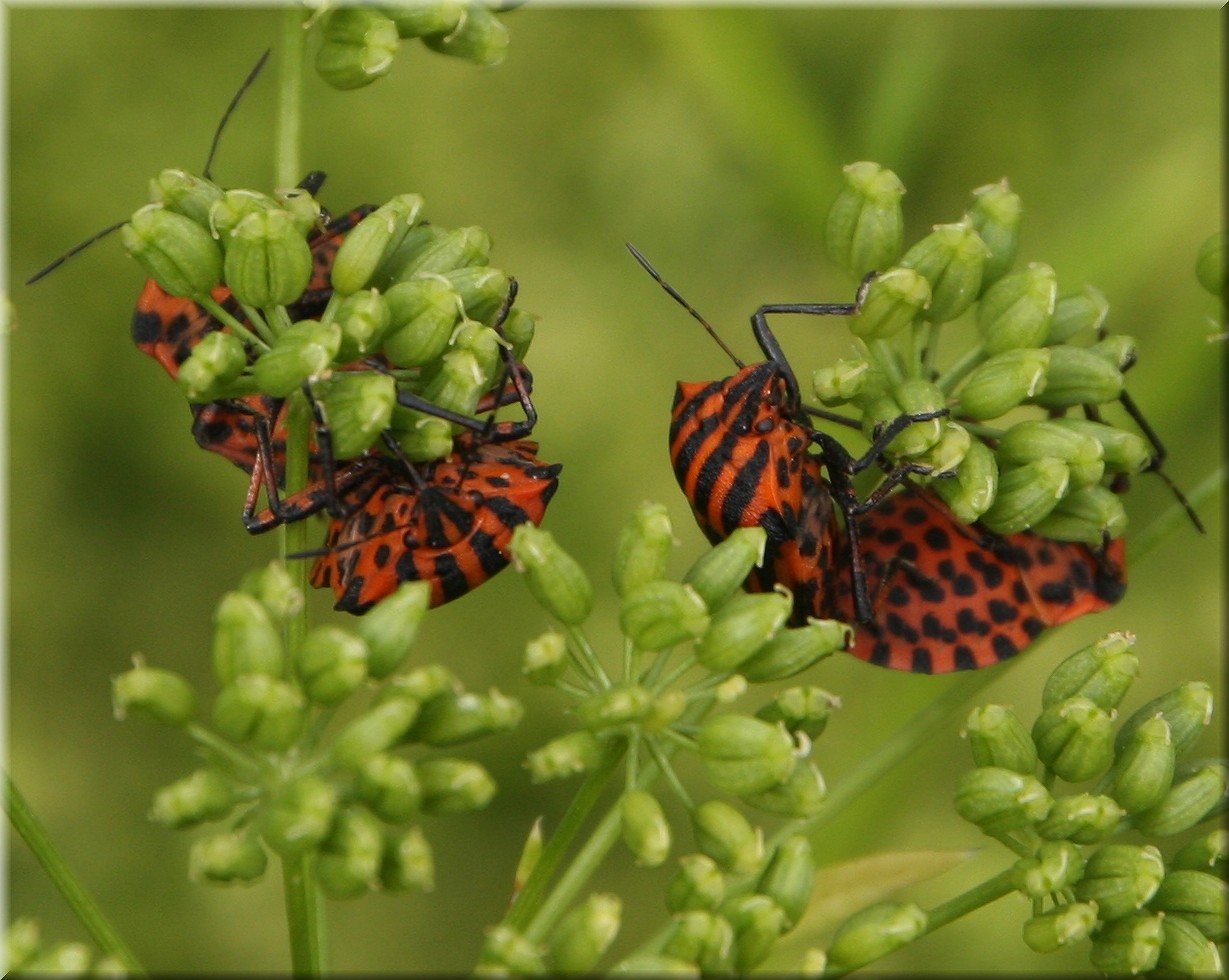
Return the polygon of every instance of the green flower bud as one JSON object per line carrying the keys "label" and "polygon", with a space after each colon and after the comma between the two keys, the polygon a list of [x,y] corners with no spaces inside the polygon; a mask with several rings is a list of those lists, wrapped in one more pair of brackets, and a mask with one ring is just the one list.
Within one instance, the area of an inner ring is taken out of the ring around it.
{"label": "green flower bud", "polygon": [[1094,851],[1087,860],[1083,877],[1075,886],[1075,894],[1079,900],[1097,902],[1099,920],[1108,922],[1128,916],[1142,908],[1156,892],[1164,876],[1164,863],[1158,850],[1150,845],[1106,844]]}
{"label": "green flower bud", "polygon": [[715,611],[739,588],[751,570],[763,561],[767,534],[762,527],[736,528],[727,538],[702,554],[685,574],[683,583],[690,586],[699,594],[709,611]]}
{"label": "green flower bud", "polygon": [[471,266],[448,271],[442,274],[461,301],[466,316],[478,323],[490,326],[507,298],[511,282],[506,273],[499,269],[488,266]]}
{"label": "green flower bud", "polygon": [[297,652],[297,672],[306,694],[315,703],[327,706],[338,704],[359,688],[367,678],[366,668],[368,653],[366,645],[360,637],[341,628],[330,626],[320,626],[314,628],[307,634]]}
{"label": "green flower bud", "polygon": [[441,356],[447,347],[461,315],[460,301],[444,277],[432,275],[394,284],[384,296],[389,312],[390,324],[382,340],[382,348],[390,362],[400,367],[413,367],[429,363]]}
{"label": "green flower bud", "polygon": [[431,590],[428,582],[404,582],[390,595],[378,603],[356,622],[354,630],[366,643],[368,650],[367,674],[378,681],[392,674],[407,659],[420,624],[429,606]]}
{"label": "green flower bud", "polygon": [[976,522],[993,503],[998,487],[998,467],[994,452],[980,440],[971,440],[962,459],[956,469],[954,478],[935,480],[929,485],[944,501],[959,521],[968,524]]}
{"label": "green flower bud", "polygon": [[378,819],[363,807],[345,807],[338,814],[327,837],[322,843],[316,864],[317,875],[325,892],[337,898],[354,897],[370,890],[377,884],[383,858],[384,838]]}
{"label": "green flower bud", "polygon": [[940,437],[928,450],[910,457],[914,463],[926,467],[936,476],[956,473],[974,441],[968,430],[961,423],[945,418],[940,420]]}
{"label": "green flower bud", "polygon": [[701,726],[696,744],[710,783],[720,791],[736,796],[759,793],[781,784],[790,776],[794,769],[795,747],[793,739],[781,724],[776,725],[744,715],[724,714],[709,717]]}
{"label": "green flower bud", "polygon": [[1135,339],[1125,335],[1116,334],[1107,336],[1088,347],[1088,351],[1095,354],[1120,371],[1126,371],[1137,359],[1137,345]]}
{"label": "green flower bud", "polygon": [[1160,802],[1171,786],[1175,768],[1175,756],[1169,724],[1159,715],[1136,727],[1116,759],[1107,777],[1107,790],[1127,813],[1137,813],[1148,809]]}
{"label": "green flower bud", "polygon": [[417,226],[424,201],[418,194],[400,194],[366,216],[346,235],[336,254],[330,274],[330,280],[334,290],[344,296],[357,293],[370,283],[384,262],[402,246],[411,230]]}
{"label": "green flower bud", "polygon": [[525,764],[533,783],[574,776],[595,768],[602,758],[601,744],[589,730],[578,730],[556,738],[528,754]]}
{"label": "green flower bud", "polygon": [[263,605],[273,621],[277,623],[283,622],[302,608],[304,599],[302,591],[296,587],[282,562],[274,561],[244,575],[239,584],[238,590],[255,598]]}
{"label": "green flower bud", "polygon": [[[642,722],[642,730],[648,734],[663,731],[679,719],[689,703],[687,694],[682,690],[673,689],[662,692],[654,697],[651,709]],[[720,692],[717,697],[720,701]]]}
{"label": "green flower bud", "polygon": [[261,391],[274,397],[283,398],[297,390],[303,383],[324,373],[332,364],[340,346],[340,328],[335,324],[325,325],[311,319],[295,323],[278,336],[271,348],[263,353],[253,366],[252,373]]}
{"label": "green flower bud", "polygon": [[849,329],[854,335],[867,341],[885,339],[892,337],[913,324],[924,314],[932,299],[930,283],[915,269],[896,267],[878,276],[870,284],[860,310],[848,321]]}
{"label": "green flower bud", "polygon": [[324,228],[327,224],[327,216],[323,209],[308,190],[302,187],[292,187],[281,189],[274,189],[273,199],[277,207],[291,215],[297,229],[306,237],[310,237],[314,231]]}
{"label": "green flower bud", "polygon": [[398,280],[404,280],[416,275],[430,273],[441,274],[472,266],[484,266],[488,264],[491,241],[486,231],[477,225],[461,228],[435,231],[433,237],[414,253],[398,274]]}
{"label": "green flower bud", "polygon": [[1164,931],[1162,916],[1133,915],[1107,924],[1094,937],[1090,954],[1090,961],[1095,970],[1108,975],[1134,975],[1148,972],[1154,969],[1158,962]]}
{"label": "green flower bud", "polygon": [[780,680],[796,675],[838,650],[848,649],[853,640],[853,631],[848,625],[835,620],[810,619],[805,626],[780,630],[753,654],[738,665],[737,670],[748,682],[757,683]]}
{"label": "green flower bud", "polygon": [[213,203],[209,212],[208,226],[214,238],[223,243],[237,227],[243,219],[252,214],[282,209],[276,200],[268,195],[248,189],[231,189],[223,192],[220,198]]}
{"label": "green flower bud", "polygon": [[368,8],[341,7],[330,10],[325,16],[322,27],[323,41],[316,53],[316,70],[329,85],[340,90],[350,90],[367,85],[388,72],[399,44],[398,30],[394,22],[379,12]]}
{"label": "green flower bud", "polygon": [[1035,824],[1045,819],[1053,804],[1053,799],[1047,789],[1033,777],[1000,767],[986,766],[965,773],[958,784],[955,800],[956,811],[966,820],[978,826],[987,834],[995,835]]}
{"label": "green flower bud", "polygon": [[224,595],[215,612],[212,654],[215,674],[222,684],[231,684],[237,677],[247,674],[263,674],[273,677],[282,676],[285,660],[280,630],[275,626],[265,606],[251,596],[236,591]]}
{"label": "green flower bud", "polygon": [[407,738],[435,747],[450,746],[515,728],[524,713],[521,703],[493,688],[485,695],[467,692],[446,695],[430,700],[425,704]]}
{"label": "green flower bud", "polygon": [[1223,975],[1222,961],[1215,943],[1205,937],[1196,925],[1179,916],[1166,916],[1162,923],[1163,936],[1161,949],[1157,964],[1158,970],[1191,976],[1216,976]]}
{"label": "green flower bud", "polygon": [[906,189],[895,173],[872,162],[862,161],[843,167],[844,185],[834,201],[827,218],[826,241],[829,257],[857,280],[876,270],[886,269],[899,257],[903,244],[903,216],[900,201]]}
{"label": "green flower bud", "polygon": [[1032,727],[1032,735],[1040,760],[1058,776],[1070,782],[1080,782],[1104,771],[1113,759],[1113,717],[1088,698],[1074,697],[1045,708]]}
{"label": "green flower bud", "polygon": [[703,635],[711,623],[703,599],[691,587],[666,580],[647,581],[636,587],[623,597],[619,617],[620,627],[626,636],[641,650],[661,651]]}
{"label": "green flower bud", "polygon": [[380,873],[380,883],[388,891],[415,890],[430,892],[434,887],[434,867],[433,852],[420,827],[416,826],[402,833],[395,833],[386,835]]}
{"label": "green flower bud", "polygon": [[1052,268],[1042,263],[1031,263],[1024,271],[1004,276],[985,291],[977,310],[977,323],[985,353],[992,356],[1007,350],[1037,348],[1043,343],[1048,332],[1057,297],[1057,278]]}
{"label": "green flower bud", "polygon": [[530,524],[522,524],[516,528],[509,548],[518,569],[524,573],[530,592],[544,609],[565,625],[579,625],[588,615],[592,607],[592,587],[586,575],[574,559],[559,547],[550,533]]}
{"label": "green flower bud", "polygon": [[956,400],[952,409],[953,415],[976,420],[989,420],[1004,414],[1029,399],[1037,396],[1047,385],[1047,372],[1052,353],[1050,348],[1022,348],[1005,351],[989,358],[969,373],[956,395]]}
{"label": "green flower bud", "polygon": [[973,191],[975,200],[970,213],[974,229],[990,251],[983,268],[983,290],[1006,274],[1013,264],[1018,247],[1021,210],[1021,198],[1009,189],[1008,180],[1004,179],[998,183],[981,186]]}
{"label": "green flower bud", "polygon": [[417,777],[410,762],[400,757],[380,753],[368,757],[358,766],[354,786],[356,796],[380,819],[392,824],[405,823],[417,813],[421,792]]}
{"label": "green flower bud", "polygon": [[576,705],[574,710],[578,721],[588,729],[595,731],[623,725],[634,724],[647,716],[653,707],[654,697],[648,689],[635,684],[621,684],[590,695]]}
{"label": "green flower bud", "polygon": [[1201,245],[1197,254],[1195,273],[1198,281],[1211,294],[1225,301],[1226,293],[1226,242],[1229,235],[1223,231],[1209,236]]}
{"label": "green flower bud", "polygon": [[1092,437],[1101,445],[1103,462],[1107,473],[1140,473],[1153,461],[1150,446],[1142,436],[1102,423],[1080,418],[1064,417],[1050,420],[1053,425],[1079,432]]}
{"label": "green flower bud", "polygon": [[247,352],[242,342],[232,334],[221,331],[215,331],[205,335],[181,366],[176,381],[186,397],[195,403],[215,400],[228,394],[232,385],[245,369],[248,363]]}
{"label": "green flower bud", "polygon": [[813,387],[817,398],[829,407],[842,405],[864,394],[871,395],[875,388],[881,387],[882,378],[865,358],[857,357],[846,359],[838,359],[833,365],[817,369],[813,375]]}
{"label": "green flower bud", "polygon": [[116,719],[123,720],[129,713],[155,722],[176,727],[183,727],[195,719],[197,712],[197,700],[194,688],[185,678],[171,671],[150,667],[138,662],[133,668],[112,678],[112,703]]}
{"label": "green flower bud", "polygon": [[1169,863],[1170,869],[1207,871],[1223,879],[1226,869],[1226,859],[1229,854],[1229,830],[1217,829],[1195,838],[1182,847],[1172,858]]}
{"label": "green flower bud", "polygon": [[1077,541],[1096,548],[1106,540],[1121,537],[1125,530],[1128,519],[1120,496],[1106,487],[1095,485],[1075,489],[1057,503],[1052,512],[1033,526],[1033,532],[1041,536],[1061,541]]}
{"label": "green flower bud", "polygon": [[982,523],[998,534],[1011,535],[1030,528],[1048,515],[1068,490],[1070,479],[1068,466],[1059,459],[1046,457],[1000,471],[998,487],[994,502],[982,516]]}
{"label": "green flower bud", "polygon": [[263,876],[268,862],[267,855],[258,838],[250,829],[219,833],[197,839],[192,843],[189,854],[189,878],[194,881],[221,884],[246,884],[255,882]]}
{"label": "green flower bud", "polygon": [[439,418],[424,418],[418,413],[394,406],[390,432],[399,444],[403,456],[412,461],[419,462],[446,458],[454,449],[454,434],[450,423]]}
{"label": "green flower bud", "polygon": [[1104,474],[1103,451],[1100,443],[1093,437],[1049,421],[1031,419],[1011,425],[999,440],[996,454],[1000,467],[1004,469],[1047,457],[1059,459],[1068,464],[1072,489],[1097,485]]}
{"label": "green flower bud", "polygon": [[328,782],[319,776],[307,775],[297,778],[279,788],[265,806],[260,817],[260,833],[268,846],[284,857],[293,857],[314,849],[325,839],[332,825],[338,805],[338,791]]}
{"label": "green flower bud", "polygon": [[275,752],[287,750],[298,739],[304,723],[304,700],[298,691],[288,683],[263,674],[242,674],[222,688],[215,701],[212,716],[214,725],[221,734],[232,741],[251,744],[256,749]]}
{"label": "green flower bud", "polygon": [[1034,857],[1019,859],[1014,866],[1018,888],[1033,899],[1040,899],[1071,887],[1080,879],[1085,863],[1079,847],[1068,840],[1044,842],[1038,849]]}
{"label": "green flower bud", "polygon": [[1082,292],[1059,298],[1055,306],[1054,313],[1043,343],[1048,346],[1063,344],[1081,334],[1091,335],[1099,331],[1109,311],[1109,304],[1102,292],[1090,285],[1085,285]]}
{"label": "green flower bud", "polygon": [[1154,837],[1172,836],[1190,829],[1213,813],[1217,807],[1224,804],[1229,777],[1225,765],[1203,765],[1187,778],[1176,780],[1166,795],[1155,806],[1136,815],[1133,822],[1136,829],[1146,835]]}
{"label": "green flower bud", "polygon": [[799,833],[788,838],[775,849],[756,885],[756,892],[770,897],[785,914],[785,927],[790,930],[800,921],[808,906],[814,886],[817,864],[810,841]]}
{"label": "green flower bud", "polygon": [[728,974],[731,970],[734,941],[733,927],[726,918],[705,910],[695,910],[681,913],[675,916],[672,928],[662,946],[662,954],[668,961],[695,965],[700,970],[690,975]]}
{"label": "green flower bud", "polygon": [[121,228],[121,239],[124,247],[141,265],[146,273],[171,295],[195,298],[205,297],[222,280],[223,258],[221,247],[204,228],[189,218],[155,205],[148,205],[135,212],[129,222]]}
{"label": "green flower bud", "polygon": [[235,786],[217,770],[199,769],[193,773],[162,788],[155,794],[149,816],[151,820],[167,828],[185,828],[225,817],[236,804]]}
{"label": "green flower bud", "polygon": [[924,933],[927,925],[927,914],[913,902],[891,901],[873,905],[854,914],[838,928],[827,951],[830,968],[847,971],[881,958],[913,941]]}
{"label": "green flower bud", "polygon": [[976,708],[970,713],[965,724],[965,730],[976,765],[999,767],[1030,776],[1035,770],[1038,761],[1036,748],[1028,731],[1016,715],[1007,707],[992,704]]}
{"label": "green flower bud", "polygon": [[757,711],[756,717],[773,724],[780,723],[792,734],[802,733],[813,740],[822,733],[833,710],[841,706],[840,698],[820,688],[813,686],[795,686],[782,691],[770,702]]}
{"label": "green flower bud", "polygon": [[168,210],[188,218],[204,229],[210,226],[209,214],[213,204],[222,197],[223,191],[210,180],[193,175],[181,169],[165,169],[149,183],[150,201]]}
{"label": "green flower bud", "polygon": [[1149,904],[1151,910],[1167,913],[1167,923],[1171,918],[1180,917],[1195,926],[1204,937],[1214,942],[1224,942],[1229,936],[1229,884],[1218,876],[1199,870],[1169,870]]}
{"label": "green flower bud", "polygon": [[1121,752],[1137,727],[1150,718],[1159,715],[1169,722],[1175,753],[1179,756],[1190,747],[1210,722],[1213,711],[1213,693],[1210,685],[1201,681],[1187,682],[1147,703],[1136,711],[1123,723],[1115,740],[1115,752]]}
{"label": "green flower bud", "polygon": [[[465,415],[473,415],[480,399],[488,384],[488,379],[478,358],[473,351],[457,348],[444,354],[422,388],[421,394],[434,405]],[[432,422],[439,420],[413,410],[398,409],[398,413],[413,419],[430,418]],[[405,428],[405,420],[399,420],[397,425]]]}
{"label": "green flower bud", "polygon": [[409,672],[392,677],[382,688],[377,698],[377,703],[407,698],[422,703],[450,692],[462,690],[461,681],[452,671],[440,664],[435,663],[416,668]]}
{"label": "green flower bud", "polygon": [[1097,923],[1097,907],[1091,903],[1069,903],[1033,917],[1026,921],[1023,928],[1023,940],[1028,947],[1037,953],[1051,953],[1081,941],[1091,934]]}
{"label": "green flower bud", "polygon": [[760,792],[746,794],[742,798],[748,805],[775,815],[799,819],[814,816],[822,810],[827,794],[827,787],[822,774],[814,764],[799,758],[795,762],[792,772],[782,783]]}
{"label": "green flower bud", "polygon": [[[935,385],[922,379],[907,379],[891,389],[891,397],[900,414],[917,415],[943,410],[946,406],[946,400],[942,391]],[[888,454],[911,458],[927,452],[937,444],[944,431],[944,420],[939,417],[912,422],[887,447]]]}
{"label": "green flower bud", "polygon": [[747,874],[759,870],[764,858],[763,832],[754,826],[735,808],[722,800],[713,799],[703,802],[694,809],[691,816],[697,848],[714,861],[725,871],[737,874]]}
{"label": "green flower bud", "polygon": [[967,216],[958,223],[934,226],[933,232],[909,249],[898,265],[914,269],[928,281],[931,289],[931,303],[922,315],[926,319],[937,323],[955,319],[973,303],[980,291],[984,265],[989,251],[974,229],[971,221]]}
{"label": "green flower bud", "polygon": [[475,4],[465,6],[463,16],[456,29],[447,34],[424,36],[423,43],[428,47],[440,53],[463,58],[480,65],[493,66],[503,61],[509,45],[508,30],[488,8]]}
{"label": "green flower bud", "polygon": [[501,330],[505,338],[511,345],[511,353],[514,360],[524,361],[535,334],[538,316],[518,308],[510,310],[502,325]]}
{"label": "green flower bud", "polygon": [[484,808],[495,794],[497,787],[489,772],[477,762],[452,758],[426,759],[415,764],[422,791],[421,810],[429,814],[445,814],[471,811]]}
{"label": "green flower bud", "polygon": [[1029,398],[1031,402],[1047,408],[1065,408],[1085,404],[1099,404],[1116,400],[1123,390],[1123,376],[1120,370],[1090,349],[1061,345],[1050,349],[1050,362],[1046,374],[1045,387]]}
{"label": "green flower bud", "polygon": [[510,975],[517,976],[541,974],[546,972],[542,950],[510,927],[499,924],[487,930],[477,973],[504,976]]}
{"label": "green flower bud", "polygon": [[648,502],[639,507],[622,529],[616,544],[612,575],[617,594],[625,596],[636,587],[663,578],[674,539],[668,511],[664,505]]}
{"label": "green flower bud", "polygon": [[[1097,642],[1081,649],[1061,662],[1047,678],[1042,696],[1042,706],[1048,708],[1076,696],[1087,698],[1106,711],[1112,710],[1121,702],[1138,672],[1138,657],[1131,651],[1136,638],[1128,632],[1112,632]],[[1115,752],[1121,749],[1116,740]]]}
{"label": "green flower bud", "polygon": [[568,662],[566,637],[558,631],[550,630],[527,642],[522,664],[522,672],[532,684],[549,685],[557,681],[567,669]]}
{"label": "green flower bud", "polygon": [[[702,666],[716,674],[734,670],[764,647],[783,625],[792,612],[793,602],[788,592],[774,591],[769,593],[732,596],[715,614],[695,649],[696,658]],[[698,608],[703,609],[703,601],[696,596]]]}
{"label": "green flower bud", "polygon": [[313,269],[312,253],[293,216],[284,210],[270,210],[253,213],[245,217],[224,241],[225,252],[224,271],[227,284],[240,303],[259,308],[291,304],[302,294],[308,285]]}
{"label": "green flower bud", "polygon": [[439,34],[448,34],[456,29],[465,11],[465,4],[459,0],[435,0],[430,3],[410,2],[383,5],[380,9],[397,24],[399,36],[403,39]]}
{"label": "green flower bud", "polygon": [[1068,840],[1080,844],[1098,843],[1111,835],[1118,829],[1125,812],[1113,799],[1107,796],[1083,793],[1075,795],[1058,797],[1048,815],[1037,826],[1038,833],[1044,838],[1052,840]]}
{"label": "green flower bud", "polygon": [[635,858],[637,866],[648,867],[659,867],[668,856],[671,843],[671,830],[660,804],[652,794],[645,790],[629,790],[623,794],[619,802],[622,837],[624,842]]}
{"label": "green flower bud", "polygon": [[666,895],[666,905],[671,913],[699,910],[711,911],[717,908],[725,898],[725,877],[713,859],[704,854],[688,854],[679,858],[679,870],[669,883]]}
{"label": "green flower bud", "polygon": [[744,975],[759,965],[766,959],[777,940],[787,929],[787,915],[771,897],[761,894],[750,894],[731,898],[722,906],[721,913],[734,927],[734,966],[739,975]]}
{"label": "green flower bud", "polygon": [[613,894],[594,894],[564,916],[552,933],[549,945],[549,955],[552,968],[556,973],[571,974],[592,973],[598,961],[614,940],[620,928],[622,905],[621,900]]}
{"label": "green flower bud", "polygon": [[389,698],[357,716],[338,733],[330,749],[329,756],[333,764],[344,769],[356,768],[364,763],[367,759],[392,747],[416,720],[421,707],[419,700],[405,696]]}
{"label": "green flower bud", "polygon": [[341,343],[337,356],[339,362],[346,363],[377,352],[390,322],[390,310],[383,296],[374,290],[362,290],[346,297],[337,305],[334,320],[341,329]]}

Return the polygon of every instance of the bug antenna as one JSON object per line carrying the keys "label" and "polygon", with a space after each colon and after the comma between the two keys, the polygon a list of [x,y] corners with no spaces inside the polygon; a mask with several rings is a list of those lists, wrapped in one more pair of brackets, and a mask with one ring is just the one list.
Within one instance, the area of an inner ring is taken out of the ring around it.
{"label": "bug antenna", "polygon": [[120,221],[111,225],[75,246],[40,270],[25,281],[25,285],[32,285],[53,271],[68,259],[80,252],[97,241],[121,228],[127,221]]}
{"label": "bug antenna", "polygon": [[221,137],[230,117],[246,92],[254,82],[266,63],[271,53],[271,49],[266,49],[243,82],[226,109],[215,131],[203,172],[202,176],[207,180],[211,180],[211,168]]}
{"label": "bug antenna", "polygon": [[672,286],[663,278],[640,251],[630,243],[625,243],[631,254],[650,275],[670,296],[693,316],[704,328],[739,369],[745,367],[744,363],[730,348],[706,319]]}

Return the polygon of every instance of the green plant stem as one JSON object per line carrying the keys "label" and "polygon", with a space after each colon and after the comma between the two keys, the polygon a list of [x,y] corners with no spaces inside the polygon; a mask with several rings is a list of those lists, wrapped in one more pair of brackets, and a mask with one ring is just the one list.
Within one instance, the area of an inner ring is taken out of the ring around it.
{"label": "green plant stem", "polygon": [[302,80],[305,61],[305,34],[304,25],[308,12],[295,4],[286,8],[283,14],[281,53],[278,75],[279,107],[276,129],[276,184],[280,187],[294,187],[302,177],[300,156],[302,109]]}
{"label": "green plant stem", "polygon": [[986,357],[980,343],[966,351],[935,383],[944,394],[949,394],[964,377]]}
{"label": "green plant stem", "polygon": [[147,975],[142,965],[105,916],[95,901],[69,867],[10,776],[5,772],[5,808],[11,822],[51,881],[102,952],[120,961],[129,975],[143,977]]}
{"label": "green plant stem", "polygon": [[285,901],[290,930],[292,972],[293,976],[321,976],[325,970],[325,939],[323,909],[314,871],[315,859],[312,853],[292,858],[288,857],[283,860],[283,878]]}

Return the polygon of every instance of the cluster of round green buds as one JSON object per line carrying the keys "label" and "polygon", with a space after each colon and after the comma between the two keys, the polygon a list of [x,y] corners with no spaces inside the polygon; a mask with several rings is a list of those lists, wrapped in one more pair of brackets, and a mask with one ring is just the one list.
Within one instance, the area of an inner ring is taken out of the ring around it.
{"label": "cluster of round green buds", "polygon": [[10,975],[50,974],[64,976],[126,976],[126,966],[112,955],[96,957],[91,949],[83,943],[70,941],[46,944],[42,936],[39,921],[29,917],[20,917],[11,922],[5,930],[3,956],[6,972]]}
{"label": "cluster of round green buds", "polygon": [[[990,704],[973,710],[964,726],[977,767],[960,779],[955,802],[958,813],[1023,854],[1014,867],[1016,886],[1037,903],[1052,897],[1055,904],[1046,911],[1038,905],[1024,927],[1024,941],[1037,952],[1050,952],[1091,937],[1093,967],[1108,973],[1138,973],[1160,966],[1181,973],[1215,972],[1221,968],[1216,944],[1225,941],[1227,888],[1216,872],[1224,867],[1225,831],[1206,833],[1165,858],[1157,844],[1111,841],[1126,831],[1160,842],[1189,831],[1224,810],[1229,786],[1229,771],[1222,760],[1182,760],[1211,718],[1213,699],[1209,685],[1190,681],[1146,703],[1117,725],[1117,711],[1140,667],[1130,634],[1113,633],[1068,657],[1052,672],[1043,689],[1041,711],[1030,728],[1008,707]],[[1056,779],[1073,784],[1097,780],[1081,792],[1057,793]]]}
{"label": "cluster of round green buds", "polygon": [[[1153,450],[1139,434],[1104,423],[1062,417],[1069,409],[1115,402],[1123,392],[1123,372],[1135,359],[1131,338],[1103,335],[1108,303],[1094,287],[1063,295],[1053,268],[1037,261],[1014,271],[1022,203],[1005,181],[976,189],[970,212],[957,222],[939,226],[901,255],[903,185],[893,173],[865,161],[845,168],[845,184],[828,214],[827,243],[832,259],[858,277],[878,269],[848,322],[857,353],[814,372],[814,393],[827,407],[851,406],[860,414],[864,432],[872,441],[887,424],[906,416],[918,417],[884,448],[889,461],[908,464],[968,524],[978,520],[1001,535],[1028,530],[1053,539],[1099,545],[1122,534],[1127,520],[1119,497],[1109,488],[1120,475],[1140,472],[1152,463]],[[972,311],[973,328],[965,351],[953,354],[946,368],[938,361],[938,327]],[[1042,410],[1034,420],[1013,412],[1024,405]]]}
{"label": "cluster of round green buds", "polygon": [[[286,624],[303,599],[282,566],[276,563],[250,574],[218,603],[214,618],[212,665],[221,687],[212,704],[208,723],[198,718],[198,699],[190,683],[175,673],[139,663],[113,680],[113,699],[117,715],[135,714],[185,731],[204,749],[205,765],[155,793],[150,818],[166,827],[189,828],[220,822],[223,826],[193,843],[189,863],[193,879],[215,883],[251,883],[263,876],[270,851],[285,858],[314,852],[321,885],[331,894],[343,898],[376,889],[431,888],[433,880],[432,851],[416,821],[425,815],[462,812],[485,807],[496,788],[485,768],[467,759],[431,755],[411,761],[397,751],[403,747],[448,748],[515,727],[523,713],[519,703],[496,690],[483,694],[466,691],[453,674],[437,664],[403,671],[431,592],[423,582],[405,583],[349,629],[319,625],[292,646]],[[324,739],[319,733],[338,707],[362,693],[374,693],[366,707]]]}
{"label": "cluster of round green buds", "polygon": [[469,60],[481,65],[495,65],[504,59],[509,42],[507,29],[488,5],[460,0],[439,0],[418,3],[409,0],[403,3],[390,3],[364,7],[335,7],[319,19],[321,42],[316,55],[316,68],[322,79],[335,88],[348,90],[366,86],[389,72],[402,40],[420,38],[429,50]]}

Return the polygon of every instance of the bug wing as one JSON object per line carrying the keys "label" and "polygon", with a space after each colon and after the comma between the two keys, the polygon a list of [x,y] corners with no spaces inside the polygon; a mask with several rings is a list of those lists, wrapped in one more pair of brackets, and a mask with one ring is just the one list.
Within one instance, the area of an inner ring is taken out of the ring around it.
{"label": "bug wing", "polygon": [[[884,667],[926,673],[943,673],[992,665],[1025,649],[1044,629],[1114,605],[1126,591],[1124,542],[1116,539],[1102,552],[1080,544],[1052,541],[1027,532],[1004,537],[958,521],[938,498],[922,489],[908,488],[893,495],[857,519],[874,616],[873,623],[858,624],[853,654]],[[853,602],[848,582],[838,585],[841,617],[853,622]]]}

